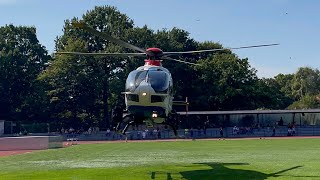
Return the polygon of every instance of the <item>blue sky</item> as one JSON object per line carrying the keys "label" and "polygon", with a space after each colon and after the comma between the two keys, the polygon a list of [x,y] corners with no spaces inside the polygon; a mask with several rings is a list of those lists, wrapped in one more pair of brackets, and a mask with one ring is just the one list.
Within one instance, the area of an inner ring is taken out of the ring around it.
{"label": "blue sky", "polygon": [[37,33],[40,43],[45,46],[50,53],[54,52],[54,41],[55,37],[61,35],[64,21],[73,17],[80,17],[88,10],[92,9],[96,6],[105,5],[111,5],[116,7],[122,12],[134,20],[136,26],[142,26],[146,24],[150,28],[155,30],[165,28],[169,29],[176,27],[183,29],[189,32],[191,37],[198,41],[210,40],[221,43],[224,47],[232,47],[272,43],[279,43],[282,45],[272,47],[238,50],[234,51],[239,57],[244,58],[248,56],[251,66],[258,70],[258,77],[272,77],[280,73],[294,73],[299,67],[306,66],[314,68],[320,68],[320,55],[318,51],[320,44],[320,1],[316,0],[237,0],[163,0],[159,1],[135,0],[59,0],[52,1],[36,0],[0,0],[0,26],[7,24],[34,26],[37,28]]}

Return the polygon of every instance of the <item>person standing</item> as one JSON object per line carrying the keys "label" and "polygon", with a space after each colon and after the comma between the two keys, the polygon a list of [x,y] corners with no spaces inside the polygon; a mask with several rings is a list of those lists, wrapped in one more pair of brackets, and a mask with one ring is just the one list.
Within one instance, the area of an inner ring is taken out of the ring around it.
{"label": "person standing", "polygon": [[110,135],[110,129],[108,128],[106,132],[106,136],[109,137]]}
{"label": "person standing", "polygon": [[276,130],[276,129],[277,128],[273,127],[273,131],[272,135],[274,138]]}
{"label": "person standing", "polygon": [[219,140],[222,139],[224,139],[223,132],[223,128],[221,126],[219,132],[220,130],[220,136]]}
{"label": "person standing", "polygon": [[143,130],[142,135],[143,141],[146,137],[146,131],[144,131]]}
{"label": "person standing", "polygon": [[296,132],[295,125],[294,123],[292,126],[292,135],[295,135]]}

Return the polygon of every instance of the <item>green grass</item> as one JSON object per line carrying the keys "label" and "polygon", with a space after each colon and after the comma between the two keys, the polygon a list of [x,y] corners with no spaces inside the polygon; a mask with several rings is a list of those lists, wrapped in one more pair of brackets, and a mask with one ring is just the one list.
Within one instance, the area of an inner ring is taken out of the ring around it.
{"label": "green grass", "polygon": [[66,148],[40,151],[19,155],[4,157],[0,157],[0,179],[108,179],[135,179],[139,180],[148,179],[185,179],[189,180],[194,179],[320,179],[320,139],[276,139],[270,140],[267,139],[263,140],[241,140],[199,141],[171,142],[114,143],[83,145],[78,145]]}

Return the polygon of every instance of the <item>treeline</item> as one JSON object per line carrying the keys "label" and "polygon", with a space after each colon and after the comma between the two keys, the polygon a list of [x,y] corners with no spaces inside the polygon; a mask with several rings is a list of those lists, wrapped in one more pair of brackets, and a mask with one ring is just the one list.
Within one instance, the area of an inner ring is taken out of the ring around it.
{"label": "treeline", "polygon": [[[143,64],[143,58],[90,56],[49,55],[47,49],[37,40],[35,27],[7,25],[0,28],[0,119],[12,121],[47,123],[54,123],[64,126],[83,127],[96,126],[105,127],[109,126],[110,109],[116,104],[122,103],[124,106],[124,100],[120,92],[124,92],[124,85],[128,73]],[[197,67],[170,61],[163,61],[163,66],[169,69],[173,76],[175,100],[182,100],[188,96],[191,103],[189,110],[229,110],[252,109],[319,108],[320,75],[319,70],[306,67],[299,68],[295,74],[280,74],[272,78],[259,79],[256,74],[256,70],[250,66],[248,59],[242,59],[230,51],[221,51],[213,54],[205,53],[176,57],[191,62],[201,64]],[[165,29],[154,31],[145,26],[141,27],[134,27],[134,21],[113,7],[103,6],[90,10],[79,19],[75,18],[66,20],[63,29],[63,35],[57,37],[55,43],[56,51],[101,52],[133,52],[81,30],[73,28],[70,23],[82,20],[90,26],[142,48],[158,47],[165,51],[182,51],[219,48],[223,48],[220,44],[213,42],[198,42],[189,37],[189,32],[176,28],[169,30]]]}

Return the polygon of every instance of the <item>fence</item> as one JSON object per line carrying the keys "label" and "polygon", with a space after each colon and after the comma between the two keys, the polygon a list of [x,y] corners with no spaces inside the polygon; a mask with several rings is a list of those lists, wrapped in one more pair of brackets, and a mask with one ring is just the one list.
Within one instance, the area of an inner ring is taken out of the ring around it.
{"label": "fence", "polygon": [[[168,129],[164,129],[160,131],[155,132],[151,129],[147,131],[143,131],[133,130],[127,132],[126,136],[124,135],[113,132],[108,133],[105,131],[101,131],[96,133],[90,134],[63,134],[65,141],[69,138],[76,138],[80,141],[101,140],[126,140],[124,139],[133,140],[137,140],[168,139],[174,139],[178,138],[183,139],[213,138],[220,138],[220,132],[219,128],[211,128],[206,130],[190,129],[181,129],[177,131],[177,136],[174,135],[173,131]],[[279,127],[275,129],[275,135],[272,128],[266,128],[247,130],[242,130],[238,133],[234,133],[233,127],[228,127],[223,130],[223,136],[226,138],[233,138],[256,137],[268,137],[275,136],[279,137],[288,136],[288,128],[284,127]],[[313,126],[311,127],[296,127],[293,136],[320,136],[320,127]]]}
{"label": "fence", "polygon": [[[54,135],[59,134],[63,135],[64,139],[65,140],[69,138],[76,138],[79,140],[116,140],[125,139],[125,138],[134,140],[151,139],[160,139],[183,138],[216,138],[220,137],[220,132],[219,128],[210,128],[205,130],[201,129],[179,129],[177,132],[177,136],[175,136],[172,130],[168,128],[167,129],[160,126],[153,128],[157,129],[160,128],[160,131],[154,131],[154,129],[149,129],[146,131],[146,126],[142,126],[133,130],[129,130],[126,136],[113,132],[108,133],[105,131],[92,131],[92,133],[87,133],[89,132],[79,134],[75,133],[69,134],[61,134],[61,131],[57,130],[54,132],[50,131],[50,125],[46,123],[30,124],[22,124],[18,122],[4,121],[4,136],[35,135]],[[288,136],[288,128],[285,126],[278,126],[275,130],[275,134],[273,134],[273,129],[270,127],[259,128],[246,130],[245,128],[240,128],[238,133],[234,133],[233,127],[228,127],[223,129],[223,136],[229,138],[254,137],[282,136]],[[320,126],[296,126],[294,136],[320,136]],[[54,130],[53,125],[51,130]]]}
{"label": "fence", "polygon": [[8,121],[4,121],[4,128],[3,133],[4,135],[9,134],[18,134],[39,133],[46,133],[50,132],[50,125],[47,123],[37,123],[23,124],[20,122]]}

